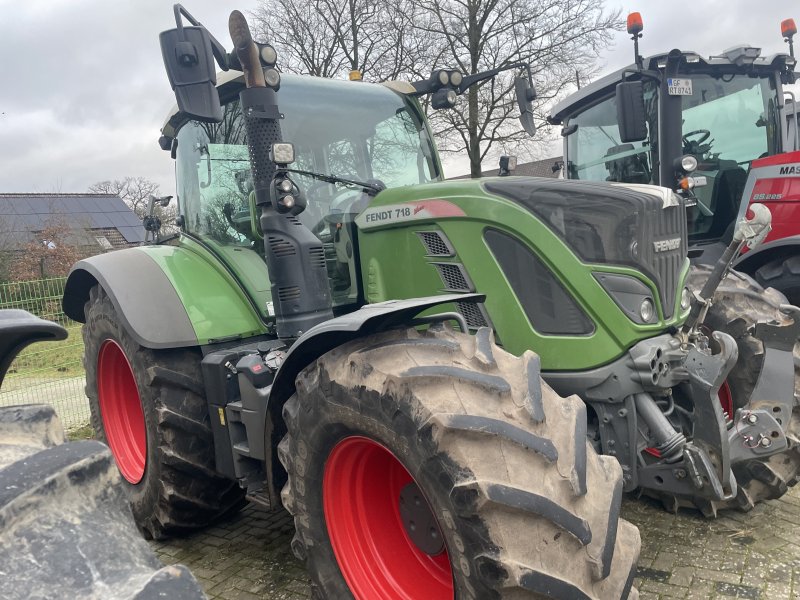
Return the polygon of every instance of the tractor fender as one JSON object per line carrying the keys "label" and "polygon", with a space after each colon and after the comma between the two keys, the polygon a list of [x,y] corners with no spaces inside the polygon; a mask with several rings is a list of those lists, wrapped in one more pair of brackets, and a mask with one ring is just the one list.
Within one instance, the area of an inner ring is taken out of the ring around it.
{"label": "tractor fender", "polygon": [[358,310],[324,322],[312,328],[304,334],[291,346],[274,378],[268,403],[281,405],[294,393],[296,377],[302,369],[321,356],[336,347],[356,338],[368,335],[400,325],[406,325],[421,312],[430,308],[444,304],[456,302],[484,302],[485,294],[469,294],[449,294],[402,300],[393,300],[367,305]]}
{"label": "tractor fender", "polygon": [[62,304],[64,313],[73,320],[85,322],[84,308],[92,287],[99,284],[111,300],[123,326],[140,345],[152,349],[188,347],[235,339],[242,339],[263,333],[264,326],[242,290],[229,274],[213,266],[211,261],[185,248],[169,246],[149,246],[125,249],[84,259],[74,265],[66,282]]}
{"label": "tractor fender", "polygon": [[748,274],[752,276],[760,267],[767,263],[777,259],[784,259],[790,256],[800,254],[800,235],[786,237],[760,245],[755,250],[749,251],[738,258],[732,265],[734,269]]}
{"label": "tractor fender", "polygon": [[276,499],[285,479],[283,468],[278,461],[276,449],[285,432],[281,412],[283,406],[295,391],[295,379],[302,370],[330,350],[351,340],[402,325],[408,325],[421,312],[436,306],[454,302],[485,302],[485,294],[450,294],[401,300],[393,300],[367,305],[356,311],[324,322],[312,328],[304,334],[291,346],[274,378],[268,402],[266,418],[266,439],[271,441],[265,448],[267,469],[269,474],[270,497]]}

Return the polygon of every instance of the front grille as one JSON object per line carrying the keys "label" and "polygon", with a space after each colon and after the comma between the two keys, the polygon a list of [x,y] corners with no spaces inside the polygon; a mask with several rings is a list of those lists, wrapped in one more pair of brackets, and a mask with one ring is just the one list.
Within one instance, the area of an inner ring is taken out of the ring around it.
{"label": "front grille", "polygon": [[470,282],[463,265],[456,263],[433,263],[436,267],[447,291],[466,292],[475,291]]}
{"label": "front grille", "polygon": [[419,231],[416,232],[426,249],[428,256],[435,257],[453,257],[455,253],[453,248],[446,236],[438,231]]}
{"label": "front grille", "polygon": [[464,317],[470,329],[476,329],[489,326],[489,322],[482,304],[471,302],[456,302],[457,309]]}
{"label": "front grille", "polygon": [[[665,319],[671,318],[675,310],[675,302],[680,275],[686,259],[688,248],[685,210],[681,205],[664,208],[652,209],[643,215],[641,222],[641,233],[639,237],[639,256],[641,261],[649,267],[650,275],[656,282],[661,298]],[[680,244],[677,248],[669,249],[665,242],[680,239]],[[657,251],[657,246],[662,251]]]}

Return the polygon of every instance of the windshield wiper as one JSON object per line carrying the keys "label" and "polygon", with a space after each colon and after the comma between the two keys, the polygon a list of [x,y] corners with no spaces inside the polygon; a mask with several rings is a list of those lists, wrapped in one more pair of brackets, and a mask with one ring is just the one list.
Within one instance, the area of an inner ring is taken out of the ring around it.
{"label": "windshield wiper", "polygon": [[327,183],[336,184],[341,184],[353,187],[357,187],[363,189],[369,196],[374,196],[385,189],[385,185],[375,179],[371,183],[353,180],[333,175],[329,175],[308,171],[288,168],[282,170],[290,173],[294,173],[307,176]]}

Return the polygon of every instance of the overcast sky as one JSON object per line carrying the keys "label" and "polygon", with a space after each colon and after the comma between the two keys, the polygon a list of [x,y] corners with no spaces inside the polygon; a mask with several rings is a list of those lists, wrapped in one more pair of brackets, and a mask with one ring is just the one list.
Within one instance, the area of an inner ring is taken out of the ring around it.
{"label": "overcast sky", "polygon": [[[171,158],[157,146],[160,126],[174,101],[162,64],[157,33],[174,26],[171,0],[0,0],[0,175],[0,192],[81,192],[96,181],[142,175],[160,184],[163,193],[173,193]],[[605,5],[622,10],[622,19],[631,10],[641,11],[645,25],[641,51],[645,56],[677,47],[707,55],[744,42],[764,48],[766,54],[785,50],[778,30],[781,19],[793,17],[800,21],[800,5],[774,0],[764,0],[757,5],[743,0],[633,0],[625,2],[610,0]],[[185,0],[185,7],[227,46],[227,16],[234,7],[246,13],[256,6],[259,0]],[[599,58],[603,73],[630,63],[634,52],[626,35],[618,34],[613,48]],[[447,175],[459,174],[460,167],[452,163]]]}

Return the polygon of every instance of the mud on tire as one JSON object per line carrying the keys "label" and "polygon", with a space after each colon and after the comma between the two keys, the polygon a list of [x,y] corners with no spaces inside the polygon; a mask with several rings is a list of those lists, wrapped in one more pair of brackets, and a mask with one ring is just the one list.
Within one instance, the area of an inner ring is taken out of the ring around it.
{"label": "mud on tire", "polygon": [[[312,363],[297,378],[297,391],[282,410],[289,432],[279,446],[279,456],[289,475],[281,498],[294,519],[297,532],[292,544],[293,552],[308,564],[315,598],[347,598],[353,593],[339,566],[326,523],[323,492],[327,461],[342,440],[367,439],[390,451],[415,480],[439,522],[449,559],[456,598],[541,598],[610,599],[639,597],[632,585],[640,544],[638,529],[619,517],[623,475],[616,459],[597,455],[587,442],[585,405],[575,396],[562,399],[540,379],[538,357],[529,351],[518,359],[495,346],[490,329],[481,329],[474,337],[436,328],[423,334],[412,329],[382,333],[345,344]],[[370,486],[370,482],[356,483],[341,481],[342,485]],[[359,503],[358,489],[351,503]],[[391,556],[379,557],[391,565]]]}
{"label": "mud on tire", "polygon": [[214,471],[214,448],[201,370],[201,354],[195,349],[152,350],[142,347],[126,331],[109,298],[100,285],[91,289],[85,309],[86,320],[83,330],[85,348],[86,394],[90,401],[92,427],[101,441],[108,442],[98,395],[98,357],[103,343],[110,339],[121,348],[131,368],[137,387],[145,423],[146,445],[144,473],[138,483],[133,484],[123,479],[137,524],[145,536],[157,539],[203,527],[221,516],[237,510],[245,504],[243,492],[237,484]]}
{"label": "mud on tire", "polygon": [[[711,330],[726,332],[735,339],[740,354],[736,365],[726,380],[730,388],[734,410],[746,406],[756,385],[764,361],[764,349],[761,341],[750,334],[748,328],[756,322],[773,320],[782,323],[790,320],[778,307],[787,302],[782,293],[772,288],[764,289],[748,275],[732,270],[721,283],[705,322]],[[796,343],[794,348],[795,380],[794,406],[790,424],[786,431],[789,448],[784,452],[762,459],[755,459],[738,464],[734,469],[739,489],[737,497],[725,503],[709,503],[700,507],[705,514],[715,515],[718,508],[736,508],[749,511],[759,501],[781,497],[799,480],[800,472],[800,343]],[[710,273],[710,267],[696,265],[690,273],[689,285],[693,289],[700,289]]]}
{"label": "mud on tire", "polygon": [[206,598],[199,585],[185,566],[164,567],[137,531],[112,457],[107,447],[96,441],[65,442],[63,429],[52,408],[46,404],[0,408],[0,575],[2,579],[2,597],[7,600],[81,598],[92,599],[107,598],[149,600],[160,598],[183,600]]}

